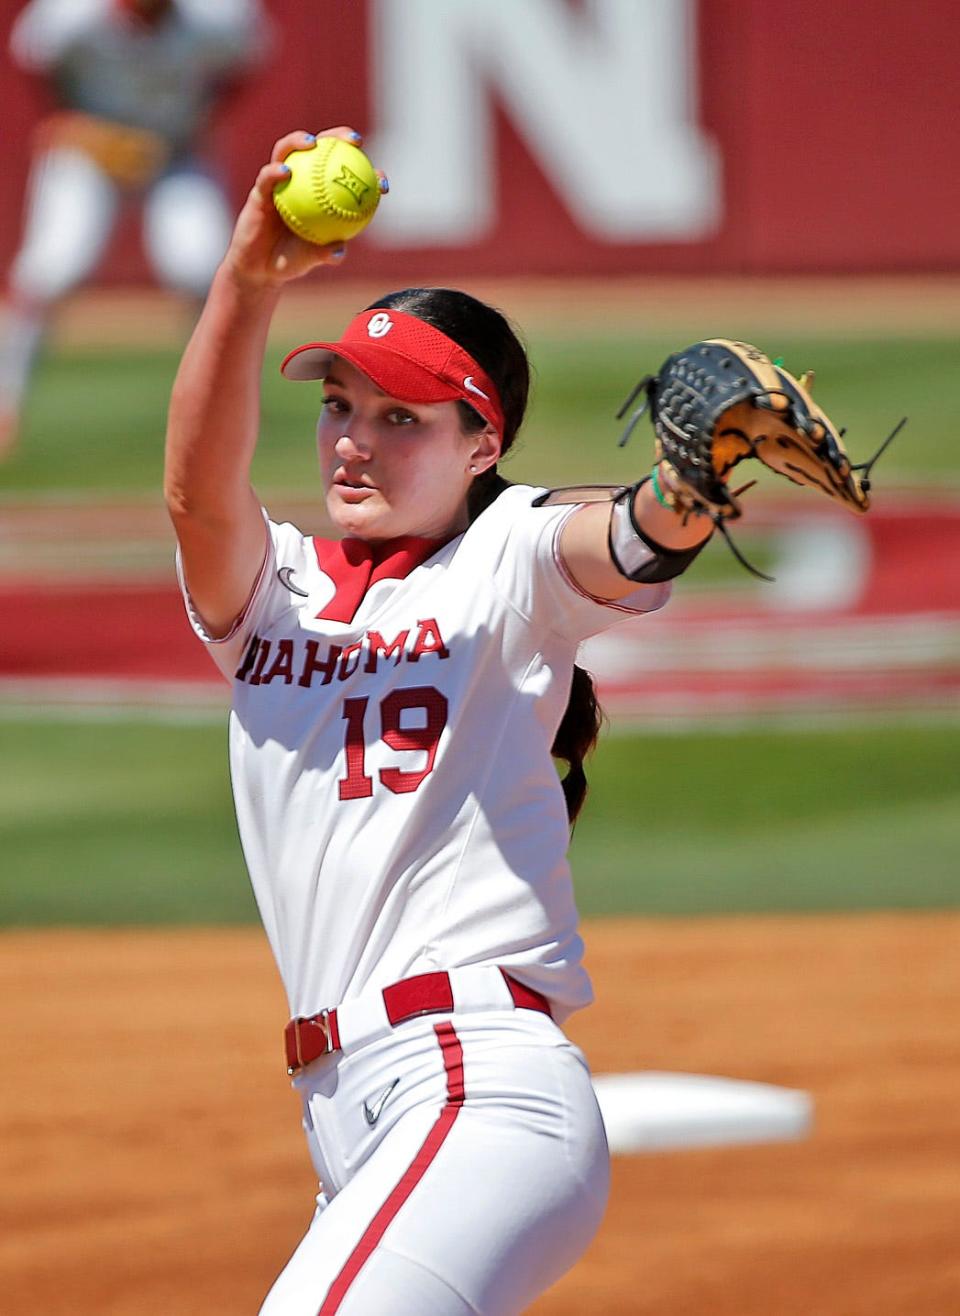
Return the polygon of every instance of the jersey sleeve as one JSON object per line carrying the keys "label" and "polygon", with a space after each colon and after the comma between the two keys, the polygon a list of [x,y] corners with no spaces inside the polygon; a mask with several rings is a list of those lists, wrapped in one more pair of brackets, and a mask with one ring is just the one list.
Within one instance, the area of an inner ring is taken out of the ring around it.
{"label": "jersey sleeve", "polygon": [[537,507],[532,502],[543,490],[519,485],[508,488],[476,522],[490,553],[495,584],[499,592],[527,619],[569,640],[579,641],[602,632],[618,622],[660,609],[667,602],[671,591],[670,582],[638,586],[629,596],[613,601],[599,599],[583,591],[566,570],[559,553],[559,537],[563,524],[580,504]]}
{"label": "jersey sleeve", "polygon": [[18,16],[10,33],[10,52],[16,63],[29,72],[42,73],[54,67],[77,40],[83,38],[105,20],[109,12],[109,0],[33,0]]}
{"label": "jersey sleeve", "polygon": [[304,568],[310,543],[294,525],[273,523],[264,513],[269,535],[260,569],[246,604],[228,632],[220,637],[211,636],[187,589],[179,548],[176,556],[177,576],[191,627],[199,639],[206,645],[212,659],[226,679],[232,680],[243,655],[254,636],[269,626],[294,605],[291,593],[283,584],[279,573],[286,567],[294,572]]}

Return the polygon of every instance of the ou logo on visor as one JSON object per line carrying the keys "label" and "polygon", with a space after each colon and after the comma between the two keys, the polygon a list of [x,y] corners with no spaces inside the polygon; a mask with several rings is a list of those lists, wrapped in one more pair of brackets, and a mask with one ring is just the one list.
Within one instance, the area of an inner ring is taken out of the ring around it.
{"label": "ou logo on visor", "polygon": [[367,328],[368,335],[373,338],[380,338],[384,336],[394,327],[389,315],[384,312],[378,312],[371,317],[368,323]]}

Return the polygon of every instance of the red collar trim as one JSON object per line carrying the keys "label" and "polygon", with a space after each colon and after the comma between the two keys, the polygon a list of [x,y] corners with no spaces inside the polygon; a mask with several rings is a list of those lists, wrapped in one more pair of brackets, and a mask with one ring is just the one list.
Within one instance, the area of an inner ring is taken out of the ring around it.
{"label": "red collar trim", "polygon": [[337,541],[314,537],[313,542],[318,564],[321,570],[334,581],[335,594],[316,617],[320,619],[348,623],[352,621],[370,586],[384,579],[404,579],[417,567],[436,553],[448,540],[405,536],[372,545],[361,539],[349,538]]}

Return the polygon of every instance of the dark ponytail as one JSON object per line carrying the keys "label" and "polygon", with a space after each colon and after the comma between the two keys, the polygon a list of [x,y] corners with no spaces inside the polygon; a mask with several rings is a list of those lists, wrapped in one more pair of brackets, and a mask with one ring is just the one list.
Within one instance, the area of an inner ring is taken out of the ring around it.
{"label": "dark ponytail", "polygon": [[571,824],[575,823],[586,797],[588,785],[583,766],[584,760],[596,745],[602,725],[603,718],[592,677],[584,668],[574,665],[567,705],[556,734],[552,748],[553,756],[568,763],[568,770],[561,783]]}
{"label": "dark ponytail", "polygon": [[[507,319],[496,309],[460,291],[435,288],[413,288],[387,295],[366,309],[391,308],[420,318],[449,336],[470,354],[497,386],[504,414],[501,454],[506,454],[513,445],[525,413],[529,392],[529,365],[524,347]],[[596,744],[603,718],[591,675],[575,665],[567,705],[554,739],[552,754],[569,765],[561,783],[571,824],[576,822],[588,789],[582,762]],[[475,477],[468,492],[467,509],[471,523],[511,485],[493,466]],[[467,403],[459,402],[464,432],[482,429],[486,421]]]}

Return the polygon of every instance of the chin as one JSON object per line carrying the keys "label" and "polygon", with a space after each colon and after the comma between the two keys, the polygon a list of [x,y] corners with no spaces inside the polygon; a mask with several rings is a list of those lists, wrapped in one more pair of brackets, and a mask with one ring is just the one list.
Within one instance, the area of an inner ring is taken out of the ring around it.
{"label": "chin", "polygon": [[358,505],[346,503],[333,492],[327,496],[327,510],[333,524],[345,536],[359,538],[373,542],[392,537],[403,532],[396,532],[386,525],[383,508],[369,507],[369,501]]}

